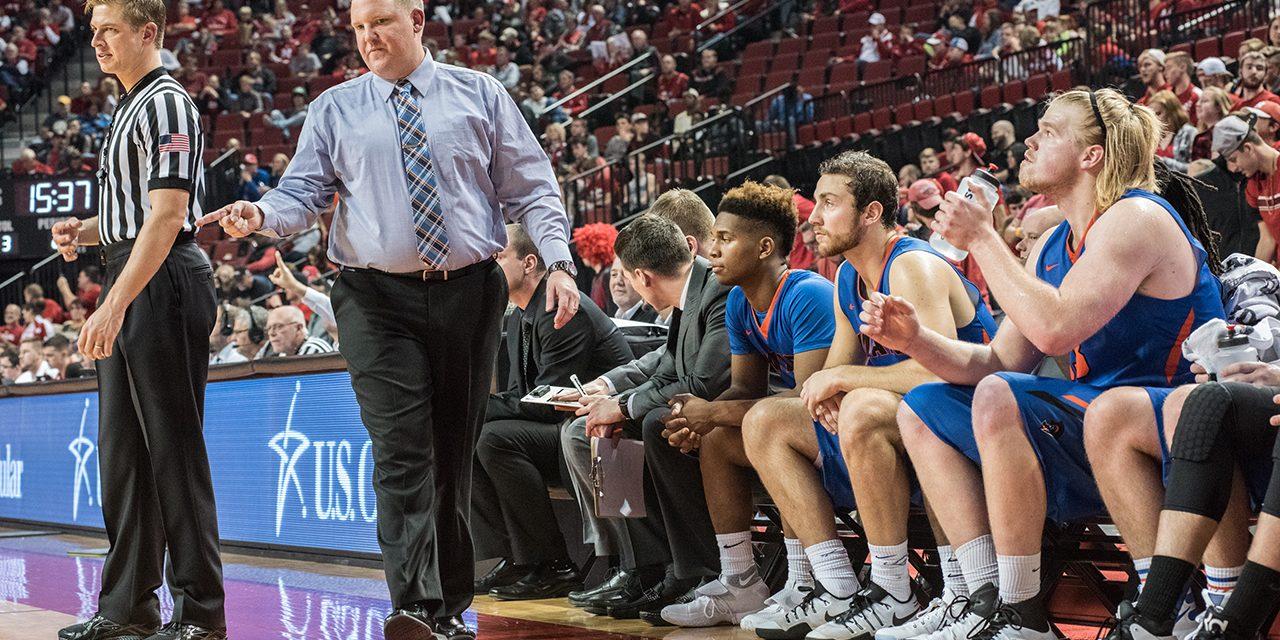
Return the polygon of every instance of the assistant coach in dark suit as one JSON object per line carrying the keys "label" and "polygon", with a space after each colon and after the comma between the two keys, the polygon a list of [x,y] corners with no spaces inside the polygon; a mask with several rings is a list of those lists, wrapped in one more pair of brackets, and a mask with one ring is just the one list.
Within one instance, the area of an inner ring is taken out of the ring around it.
{"label": "assistant coach in dark suit", "polygon": [[590,380],[632,358],[628,341],[612,320],[583,294],[579,313],[562,328],[554,329],[552,313],[545,311],[545,268],[534,244],[520,225],[508,225],[509,244],[497,258],[506,276],[511,302],[519,308],[508,324],[507,342],[511,373],[508,389],[489,397],[487,419],[477,443],[477,468],[474,473],[473,497],[474,534],[478,559],[499,558],[512,562],[506,571],[491,572],[490,583],[476,586],[498,599],[518,600],[560,597],[581,586],[582,577],[570,559],[547,493],[547,480],[568,486],[561,462],[559,442],[561,426],[572,414],[548,406],[523,403],[519,400],[540,385],[570,387],[572,374]]}
{"label": "assistant coach in dark suit", "polygon": [[492,258],[506,245],[505,222],[523,222],[548,264],[546,309],[557,309],[556,324],[563,327],[580,304],[567,240],[569,224],[550,163],[509,94],[494,78],[480,72],[435,63],[421,45],[425,19],[421,0],[354,0],[350,13],[358,48],[371,72],[326,91],[311,104],[295,157],[278,185],[256,203],[238,202],[203,218],[202,224],[217,221],[235,238],[260,230],[280,237],[307,229],[336,193],[340,198],[330,237],[329,257],[343,268],[331,296],[353,387],[373,443],[379,543],[394,610],[384,625],[387,639],[473,638],[459,617],[471,602],[475,568],[469,528],[472,461],[476,433],[483,421],[507,294],[504,275]]}

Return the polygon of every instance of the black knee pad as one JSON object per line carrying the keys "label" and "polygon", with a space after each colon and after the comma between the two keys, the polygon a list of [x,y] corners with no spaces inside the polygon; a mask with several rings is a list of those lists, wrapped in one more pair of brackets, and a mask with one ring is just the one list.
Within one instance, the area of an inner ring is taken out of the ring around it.
{"label": "black knee pad", "polygon": [[1232,396],[1228,389],[1218,382],[1209,382],[1197,386],[1188,396],[1184,404],[1170,448],[1170,454],[1172,458],[1194,462],[1203,462],[1208,459],[1223,427],[1223,422],[1231,406]]}

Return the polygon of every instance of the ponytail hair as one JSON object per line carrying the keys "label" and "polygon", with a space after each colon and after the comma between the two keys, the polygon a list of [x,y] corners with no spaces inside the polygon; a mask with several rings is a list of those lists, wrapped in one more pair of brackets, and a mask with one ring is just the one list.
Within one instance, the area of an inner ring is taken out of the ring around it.
{"label": "ponytail hair", "polygon": [[1205,210],[1196,187],[1212,188],[1211,186],[1184,173],[1172,170],[1161,161],[1156,161],[1153,166],[1155,175],[1159,188],[1158,192],[1177,212],[1193,235],[1201,242],[1207,253],[1207,263],[1214,276],[1221,276],[1222,267],[1218,244],[1219,234],[1210,228]]}

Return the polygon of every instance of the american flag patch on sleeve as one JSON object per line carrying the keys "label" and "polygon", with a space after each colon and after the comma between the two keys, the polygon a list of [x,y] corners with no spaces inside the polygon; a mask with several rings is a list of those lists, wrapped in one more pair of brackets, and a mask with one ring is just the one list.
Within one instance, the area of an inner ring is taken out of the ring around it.
{"label": "american flag patch on sleeve", "polygon": [[190,153],[190,143],[188,135],[184,134],[163,134],[159,139],[158,153]]}

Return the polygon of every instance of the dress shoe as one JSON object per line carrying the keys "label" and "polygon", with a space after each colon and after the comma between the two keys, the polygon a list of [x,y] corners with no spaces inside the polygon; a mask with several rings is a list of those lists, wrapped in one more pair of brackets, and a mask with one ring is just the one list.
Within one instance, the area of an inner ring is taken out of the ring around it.
{"label": "dress shoe", "polygon": [[58,633],[58,640],[140,640],[154,633],[157,629],[153,626],[121,624],[116,623],[100,615],[96,615],[89,620],[61,629]]}
{"label": "dress shoe", "polygon": [[616,567],[611,569],[604,581],[592,588],[571,592],[568,596],[570,604],[576,607],[582,607],[592,600],[596,599],[608,593],[621,590],[625,585],[632,573],[623,569]]}
{"label": "dress shoe", "polygon": [[695,587],[700,583],[700,579],[680,579],[669,573],[660,584],[646,592],[641,598],[609,607],[607,612],[609,616],[618,619],[638,619],[641,611],[660,611],[663,607],[675,603],[691,589]]}
{"label": "dress shoe", "polygon": [[673,624],[662,617],[661,612],[665,607],[674,604],[684,604],[692,602],[698,597],[697,589],[701,586],[702,580],[699,580],[695,585],[667,605],[655,608],[647,608],[639,610],[638,617],[653,626],[674,626]]}
{"label": "dress shoe", "polygon": [[567,559],[537,564],[534,569],[515,583],[507,586],[494,588],[488,594],[496,600],[531,600],[564,597],[569,593],[582,587],[582,577],[576,566]]}
{"label": "dress shoe", "polygon": [[484,595],[494,588],[511,585],[529,573],[534,567],[530,565],[518,565],[505,558],[499,561],[491,570],[474,582],[474,595]]}
{"label": "dress shoe", "polygon": [[386,640],[437,640],[438,637],[435,632],[435,621],[420,604],[414,604],[403,608],[394,610],[386,619],[384,623],[384,636]]}
{"label": "dress shoe", "polygon": [[660,565],[649,565],[623,572],[626,577],[620,589],[607,591],[583,603],[582,608],[589,613],[602,616],[607,615],[609,606],[617,606],[640,599],[649,590],[660,584],[664,577],[664,567]]}
{"label": "dress shoe", "polygon": [[227,640],[227,635],[225,629],[219,630],[212,630],[190,624],[185,624],[177,622],[171,622],[152,635],[147,637],[146,640]]}
{"label": "dress shoe", "polygon": [[467,627],[461,616],[451,616],[449,617],[441,617],[435,618],[435,631],[439,638],[443,640],[475,640],[476,636],[476,632]]}

